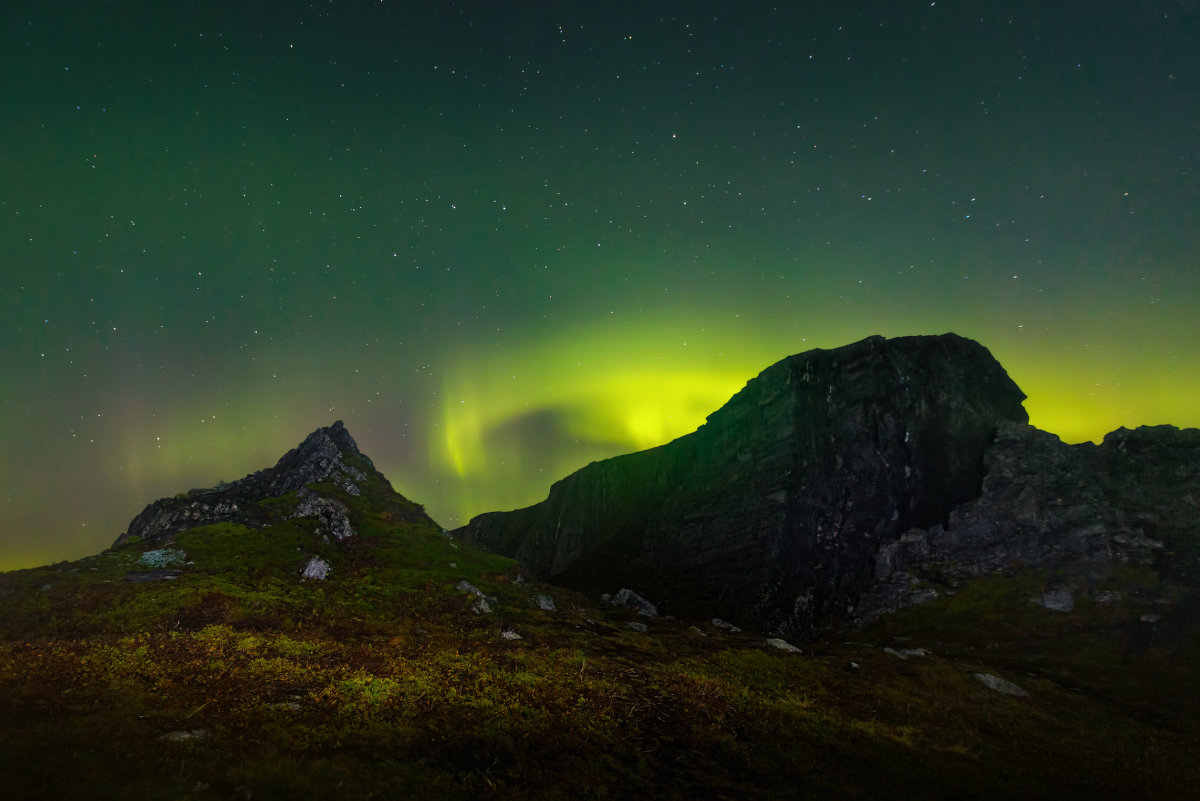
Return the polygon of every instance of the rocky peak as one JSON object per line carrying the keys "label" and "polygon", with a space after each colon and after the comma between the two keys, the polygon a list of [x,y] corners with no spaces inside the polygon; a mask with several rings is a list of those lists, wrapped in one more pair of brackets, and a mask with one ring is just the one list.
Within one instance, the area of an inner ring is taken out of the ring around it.
{"label": "rocky peak", "polygon": [[[233,482],[206,489],[194,489],[171,498],[161,499],[151,504],[132,521],[127,532],[118,537],[114,545],[118,545],[133,537],[152,539],[198,526],[234,520],[254,522],[258,502],[296,491],[303,491],[312,483],[331,482],[350,495],[359,496],[366,481],[373,476],[386,483],[369,458],[362,453],[340,419],[330,426],[319,428],[281,458],[273,467],[258,471]],[[312,506],[313,501],[306,498],[305,502]]]}
{"label": "rocky peak", "polygon": [[805,632],[822,615],[845,612],[870,583],[875,552],[909,529],[946,523],[954,507],[979,495],[984,475],[983,456],[1001,422],[1025,423],[1024,395],[983,345],[953,334],[886,339],[878,335],[841,348],[800,353],[765,369],[694,433],[653,449],[592,464],[554,485],[546,501],[526,509],[478,516],[454,535],[519,560],[538,577],[597,593],[619,586],[637,587],[669,613],[696,617],[721,615],[758,628],[785,633]]}
{"label": "rocky peak", "polygon": [[273,497],[303,488],[309,483],[331,480],[353,495],[359,495],[357,484],[365,478],[365,473],[347,462],[356,457],[373,470],[373,462],[359,451],[357,445],[340,420],[330,426],[319,428],[313,432],[298,446],[287,453],[269,470],[265,487],[266,497]]}

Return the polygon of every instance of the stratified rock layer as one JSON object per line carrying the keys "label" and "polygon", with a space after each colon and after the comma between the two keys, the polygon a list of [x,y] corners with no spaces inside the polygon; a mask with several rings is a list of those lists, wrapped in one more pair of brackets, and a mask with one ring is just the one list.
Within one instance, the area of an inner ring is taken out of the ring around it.
{"label": "stratified rock layer", "polygon": [[[947,525],[913,529],[880,548],[875,565],[876,580],[862,597],[854,615],[862,622],[937,597],[929,582],[955,584],[985,575],[1030,568],[1051,568],[1056,575],[1078,578],[1086,586],[1109,575],[1115,567],[1130,564],[1152,566],[1165,577],[1194,587],[1200,580],[1200,430],[1165,425],[1113,431],[1099,444],[1066,445],[1057,436],[1027,425],[1003,424],[985,458],[987,472],[981,497],[954,509]],[[1055,584],[1037,602],[1046,607],[1067,611],[1073,602],[1069,590]]]}
{"label": "stratified rock layer", "polygon": [[[113,545],[119,545],[133,537],[152,540],[167,534],[214,523],[234,521],[251,525],[265,517],[257,502],[305,489],[311,483],[332,483],[350,495],[358,496],[369,481],[381,482],[390,489],[386,479],[377,471],[369,458],[361,453],[340,419],[330,426],[317,429],[298,446],[280,458],[274,467],[258,471],[234,482],[207,489],[195,489],[175,497],[161,499],[151,504],[131,522],[126,533],[117,538]],[[294,516],[316,516],[339,542],[353,535],[342,504],[326,499],[304,496]],[[411,521],[433,523],[421,512],[413,512]]]}
{"label": "stratified rock layer", "polygon": [[760,629],[784,633],[806,632],[820,616],[852,607],[872,579],[876,551],[908,530],[946,524],[953,508],[980,495],[984,454],[1001,422],[1027,423],[1022,393],[987,350],[969,339],[950,335],[886,339],[876,336],[835,350],[814,350],[785,359],[763,371],[694,433],[657,448],[592,464],[554,485],[545,501],[525,509],[481,515],[453,534],[462,540],[518,559],[538,577],[595,593],[633,586],[668,613],[700,617],[717,614]]}

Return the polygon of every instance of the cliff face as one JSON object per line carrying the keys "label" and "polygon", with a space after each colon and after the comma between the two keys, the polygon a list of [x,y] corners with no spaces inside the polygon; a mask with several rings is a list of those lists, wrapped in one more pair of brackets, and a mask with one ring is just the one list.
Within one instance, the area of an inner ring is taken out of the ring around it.
{"label": "cliff face", "polygon": [[948,525],[909,529],[899,540],[882,545],[875,561],[876,581],[860,599],[855,615],[862,623],[894,610],[937,597],[929,582],[953,586],[973,578],[1023,568],[1051,568],[1058,580],[1087,587],[1109,575],[1117,567],[1128,564],[1151,566],[1167,579],[1190,587],[1200,582],[1200,430],[1160,426],[1116,430],[1099,444],[1066,445],[1056,436],[1027,425],[1003,424],[985,458],[987,471],[981,496],[953,510]]}
{"label": "cliff face", "polygon": [[593,593],[634,586],[670,613],[691,616],[722,615],[764,630],[802,634],[821,616],[851,608],[872,580],[876,551],[910,529],[946,524],[954,507],[979,495],[984,473],[983,456],[1001,422],[1027,423],[1022,393],[987,350],[971,340],[949,335],[888,339],[873,337],[835,350],[815,350],[787,358],[765,370],[695,432],[661,447],[592,464],[555,484],[544,502],[518,511],[483,514],[453,534],[462,540],[519,559],[534,575]]}

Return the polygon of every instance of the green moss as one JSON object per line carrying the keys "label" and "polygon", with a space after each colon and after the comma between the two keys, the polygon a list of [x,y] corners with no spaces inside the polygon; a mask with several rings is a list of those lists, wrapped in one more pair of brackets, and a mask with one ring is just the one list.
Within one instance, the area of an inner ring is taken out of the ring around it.
{"label": "green moss", "polygon": [[[1200,601],[1143,568],[1121,568],[1091,579],[1041,573],[981,579],[936,602],[904,611],[853,637],[805,644],[805,655],[778,653],[753,634],[732,635],[700,622],[708,637],[697,636],[689,622],[654,619],[645,634],[628,629],[631,614],[556,588],[516,582],[517,563],[454,544],[432,523],[403,521],[414,509],[398,504],[381,513],[373,500],[341,494],[361,537],[345,546],[321,541],[310,520],[284,520],[290,501],[280,498],[262,508],[271,520],[262,528],[228,524],[200,527],[169,538],[192,562],[174,582],[125,582],[146,543],[78,563],[4,574],[0,621],[0,767],[8,794],[129,798],[323,798],[330,793],[376,799],[406,794],[430,798],[957,798],[1184,797],[1197,783],[1197,635],[1185,612]],[[1053,612],[1029,601],[1050,585],[1065,582],[1077,591],[1071,613]],[[477,616],[455,584],[464,578],[498,599],[498,613]],[[1024,699],[1001,696],[972,678],[979,671],[1005,676],[1030,692]],[[300,580],[300,566],[317,553],[334,568],[326,582]],[[899,645],[928,648],[932,655],[900,660],[882,650]],[[182,744],[160,740],[167,732],[197,730],[208,736]],[[533,602],[537,593],[555,595],[559,612],[543,612]],[[1140,622],[1146,610],[1164,611],[1160,625]],[[501,627],[514,627],[523,639],[501,640]],[[1119,593],[1119,601],[1090,601],[1100,592]]]}

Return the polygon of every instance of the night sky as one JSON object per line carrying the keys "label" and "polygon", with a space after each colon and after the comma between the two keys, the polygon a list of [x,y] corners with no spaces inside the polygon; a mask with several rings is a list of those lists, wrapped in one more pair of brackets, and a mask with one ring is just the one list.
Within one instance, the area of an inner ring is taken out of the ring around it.
{"label": "night sky", "polygon": [[658,444],[690,431],[764,367],[790,354],[881,335],[957,332],[986,344],[1027,394],[1031,422],[1076,443],[1125,424],[1200,425],[1200,15],[1195,2],[726,2],[312,2],[34,2],[6,3],[0,58],[0,570],[80,557],[103,550],[149,501],[265,468],[314,429],[340,419],[393,484],[449,529],[478,513],[540,501],[552,482],[590,461]]}

